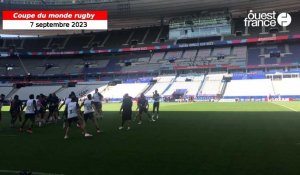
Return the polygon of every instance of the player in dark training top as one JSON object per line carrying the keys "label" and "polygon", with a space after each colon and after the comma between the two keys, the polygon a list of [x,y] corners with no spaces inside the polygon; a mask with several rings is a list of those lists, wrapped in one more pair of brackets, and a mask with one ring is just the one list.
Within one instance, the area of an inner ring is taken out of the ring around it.
{"label": "player in dark training top", "polygon": [[127,121],[127,130],[130,130],[130,123],[132,115],[132,98],[127,94],[125,94],[123,98],[122,104],[120,110],[120,114],[122,114],[122,124],[119,128],[119,130],[122,130],[124,127],[124,125]]}
{"label": "player in dark training top", "polygon": [[57,94],[53,93],[49,95],[47,100],[48,102],[49,113],[47,119],[48,122],[50,118],[53,117],[55,122],[57,121],[58,117],[58,112],[59,104],[60,100],[59,99],[56,95]]}
{"label": "player in dark training top", "polygon": [[5,101],[5,95],[3,94],[1,94],[0,99],[0,122],[2,118],[2,107]]}
{"label": "player in dark training top", "polygon": [[22,107],[22,103],[19,99],[19,96],[17,95],[16,94],[10,104],[10,109],[11,119],[12,117],[11,122],[11,126],[12,128],[15,127],[15,123],[18,118],[19,118],[19,122],[23,121],[22,120],[21,115]]}
{"label": "player in dark training top", "polygon": [[139,112],[137,117],[139,121],[138,124],[142,124],[141,117],[142,119],[142,114],[145,113],[148,117],[150,121],[155,121],[151,116],[148,111],[149,105],[148,101],[143,93],[142,93],[140,97],[138,99],[138,106]]}

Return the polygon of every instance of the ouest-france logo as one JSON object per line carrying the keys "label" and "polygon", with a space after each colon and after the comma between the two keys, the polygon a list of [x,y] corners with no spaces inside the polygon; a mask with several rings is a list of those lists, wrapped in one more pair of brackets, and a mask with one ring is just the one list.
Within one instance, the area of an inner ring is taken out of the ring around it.
{"label": "ouest-france logo", "polygon": [[291,15],[290,14],[285,12],[281,13],[277,16],[277,14],[275,11],[268,13],[256,13],[252,10],[250,10],[247,16],[244,20],[244,22],[245,26],[250,27],[274,27],[278,24],[283,27],[286,27],[290,25],[292,21]]}

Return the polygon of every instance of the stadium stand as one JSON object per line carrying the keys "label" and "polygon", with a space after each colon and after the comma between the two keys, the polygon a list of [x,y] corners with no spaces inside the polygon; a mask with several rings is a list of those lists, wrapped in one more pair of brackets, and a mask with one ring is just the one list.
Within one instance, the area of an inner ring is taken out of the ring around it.
{"label": "stadium stand", "polygon": [[210,74],[206,76],[202,87],[198,95],[201,96],[217,96],[219,93],[220,95],[223,88],[224,82],[222,81],[224,76],[224,74]]}
{"label": "stadium stand", "polygon": [[151,43],[155,42],[156,39],[160,31],[160,27],[150,27],[149,30],[148,35],[146,32],[146,37],[144,43],[147,44],[153,44]]}
{"label": "stadium stand", "polygon": [[210,48],[207,48],[203,49],[199,49],[194,63],[196,65],[202,65],[209,64],[209,60],[206,58],[209,58],[211,55],[211,50]]}
{"label": "stadium stand", "polygon": [[17,48],[21,48],[22,50],[23,46],[24,40],[23,40],[20,38],[5,38],[4,41],[4,46],[2,47],[7,48],[12,48],[10,47]]}
{"label": "stadium stand", "polygon": [[29,95],[30,94],[34,94],[35,96],[41,94],[48,95],[57,91],[63,86],[59,85],[43,85],[39,86],[35,85],[36,86],[27,86],[19,89],[14,92],[11,96],[12,98],[14,95],[18,95],[20,100],[27,100]]}
{"label": "stadium stand", "polygon": [[105,43],[103,43],[107,40],[105,39],[108,38],[108,34],[105,32],[99,32],[95,34],[94,35],[92,39],[88,45],[88,48],[98,48],[103,47]]}
{"label": "stadium stand", "polygon": [[186,75],[179,75],[176,79],[171,85],[163,94],[163,96],[171,96],[178,92],[180,96],[191,96],[196,97],[197,93],[198,92],[204,78],[204,76],[202,75],[198,75],[188,74]]}
{"label": "stadium stand", "polygon": [[165,56],[165,52],[157,52],[153,54],[150,60],[150,63],[157,63],[161,62],[164,58]]}
{"label": "stadium stand", "polygon": [[[83,48],[83,47],[87,47],[92,39],[93,39],[93,35],[87,35],[81,34],[83,35],[73,35],[67,38],[67,42],[65,46],[65,49],[70,50],[79,50]],[[81,42],[78,42],[79,41]]]}
{"label": "stadium stand", "polygon": [[182,59],[190,61],[194,61],[195,58],[197,54],[197,50],[185,50],[185,51],[182,56]]}
{"label": "stadium stand", "polygon": [[110,101],[120,101],[123,97],[125,93],[128,93],[131,97],[135,98],[139,95],[146,90],[149,85],[149,83],[126,83],[122,84],[118,84],[113,86],[109,86],[103,91],[102,92],[103,96]]}
{"label": "stadium stand", "polygon": [[23,46],[24,50],[31,51],[39,51],[45,49],[46,49],[47,46],[50,40],[50,38],[48,37],[43,37],[39,38],[29,38],[24,40],[24,42]]}
{"label": "stadium stand", "polygon": [[269,79],[251,79],[249,80],[232,80],[231,82],[227,83],[227,87],[225,91],[224,98],[266,98],[270,95],[275,95],[271,80]]}
{"label": "stadium stand", "polygon": [[283,56],[285,57],[281,59],[285,60],[282,62],[289,63],[298,63],[299,61],[299,57],[298,57],[300,54],[300,49],[299,51],[300,45],[299,43],[290,43],[292,44],[287,44],[286,47],[288,47],[288,51],[285,52],[287,53]]}
{"label": "stadium stand", "polygon": [[145,94],[146,97],[152,97],[153,94],[155,90],[160,94],[163,94],[166,90],[171,84],[175,79],[175,75],[166,75],[164,76],[160,76],[153,78],[156,82]]}
{"label": "stadium stand", "polygon": [[65,87],[60,90],[57,92],[57,96],[61,99],[67,98],[70,93],[73,92],[79,97],[86,97],[87,94],[93,94],[95,89],[98,89],[100,93],[101,92],[107,87],[107,83],[109,82],[94,82],[90,83],[86,82],[80,82],[74,87]]}
{"label": "stadium stand", "polygon": [[129,38],[131,42],[136,41],[136,45],[138,44],[142,44],[143,42],[143,40],[145,36],[148,29],[146,28],[138,28],[136,29],[135,29],[133,34],[131,38]]}
{"label": "stadium stand", "polygon": [[175,59],[173,60],[180,59],[181,59],[182,55],[182,51],[170,51],[166,53],[165,58],[166,60],[170,60]]}
{"label": "stadium stand", "polygon": [[285,79],[277,80],[272,80],[272,84],[274,89],[274,95],[285,97],[289,97],[298,96],[300,95],[300,90],[299,92],[300,86],[300,79],[298,78],[283,78]]}
{"label": "stadium stand", "polygon": [[261,60],[260,56],[262,52],[260,47],[249,47],[248,50],[248,63],[246,64],[251,65],[257,65],[261,64]]}
{"label": "stadium stand", "polygon": [[64,48],[67,38],[63,36],[59,36],[51,38],[47,46],[47,49],[64,49]]}
{"label": "stadium stand", "polygon": [[9,94],[13,89],[13,88],[12,84],[4,83],[6,84],[0,84],[0,94],[3,94],[7,96],[8,94],[9,96]]}
{"label": "stadium stand", "polygon": [[[227,83],[224,95],[224,99],[237,99],[242,100],[249,99],[253,99],[258,100],[256,99],[264,100],[277,94],[275,89],[279,89],[274,86],[274,80],[272,83],[271,79],[267,79],[265,73],[261,72],[257,72],[255,73],[236,73],[232,75],[232,79],[231,81]],[[278,83],[277,86],[281,86]]]}
{"label": "stadium stand", "polygon": [[113,31],[112,30],[109,34],[109,40],[103,45],[106,47],[118,47],[123,45],[124,44],[129,44],[127,43],[126,43],[129,37],[132,32],[133,31],[129,30],[125,29],[127,30]]}

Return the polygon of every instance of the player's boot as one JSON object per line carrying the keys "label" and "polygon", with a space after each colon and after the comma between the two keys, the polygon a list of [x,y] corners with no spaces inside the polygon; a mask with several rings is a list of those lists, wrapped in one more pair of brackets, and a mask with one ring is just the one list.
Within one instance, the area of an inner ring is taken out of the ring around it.
{"label": "player's boot", "polygon": [[85,132],[84,137],[92,137],[92,135],[88,133],[86,133]]}
{"label": "player's boot", "polygon": [[123,128],[123,126],[120,126],[118,129],[118,130],[122,130]]}

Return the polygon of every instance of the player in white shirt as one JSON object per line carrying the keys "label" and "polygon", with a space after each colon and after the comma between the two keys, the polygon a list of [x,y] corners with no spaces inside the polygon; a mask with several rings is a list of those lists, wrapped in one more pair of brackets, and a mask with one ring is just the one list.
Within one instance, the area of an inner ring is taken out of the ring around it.
{"label": "player in white shirt", "polygon": [[101,132],[98,124],[94,116],[94,112],[93,105],[94,107],[91,94],[90,93],[87,97],[87,99],[81,104],[80,109],[81,109],[83,105],[84,107],[84,118],[85,124],[89,119],[92,120],[96,128],[98,134],[99,133]]}
{"label": "player in white shirt", "polygon": [[102,105],[103,95],[97,91],[99,90],[97,89],[95,89],[95,93],[93,95],[93,102],[95,103],[93,103],[95,110],[95,112],[96,116],[102,119],[103,117]]}
{"label": "player in white shirt", "polygon": [[23,107],[22,109],[23,111],[26,106],[25,114],[25,118],[21,126],[20,131],[22,132],[24,129],[24,127],[28,119],[32,122],[31,123],[30,127],[26,130],[28,133],[32,133],[32,128],[34,124],[35,120],[35,116],[37,109],[36,101],[34,99],[34,95],[32,94],[28,96],[30,97],[29,98],[26,103]]}
{"label": "player in white shirt", "polygon": [[68,103],[67,108],[67,118],[68,124],[65,128],[65,134],[64,139],[68,139],[69,137],[69,128],[70,128],[72,123],[76,123],[75,124],[79,123],[81,129],[85,137],[91,137],[92,135],[86,132],[85,128],[84,123],[81,118],[80,115],[80,109],[79,105],[77,101],[77,98],[73,96],[71,102]]}
{"label": "player in white shirt", "polygon": [[71,102],[72,98],[72,94],[71,93],[68,97],[68,99],[67,97],[59,107],[59,111],[63,106],[64,104],[65,106],[63,117],[64,117],[63,128],[65,128],[67,121],[67,113],[68,115],[67,108],[68,104]]}

